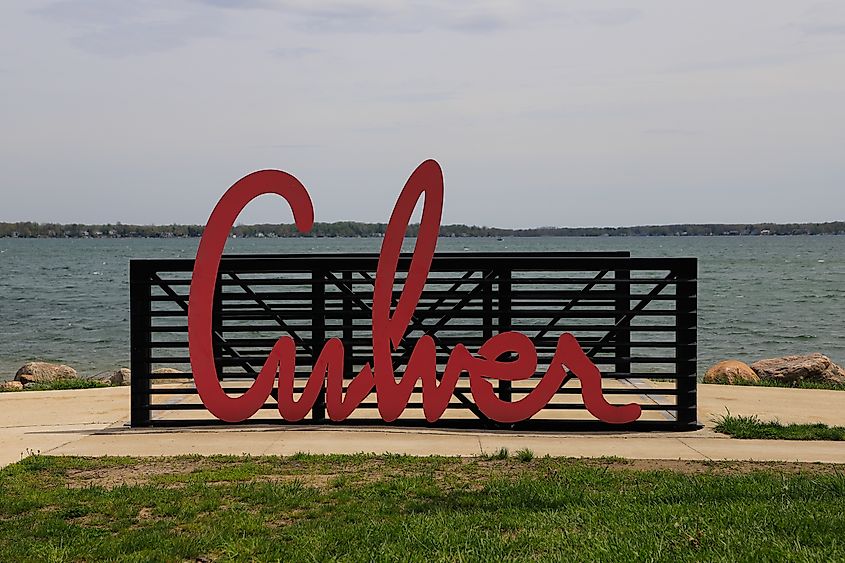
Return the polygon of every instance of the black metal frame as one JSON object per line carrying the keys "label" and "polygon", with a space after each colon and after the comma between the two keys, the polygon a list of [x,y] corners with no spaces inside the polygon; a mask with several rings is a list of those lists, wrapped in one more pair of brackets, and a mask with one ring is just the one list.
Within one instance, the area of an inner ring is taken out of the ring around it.
{"label": "black metal frame", "polygon": [[[402,347],[393,355],[396,369],[406,363],[413,345],[422,333],[434,336],[440,370],[455,343],[464,342],[472,351],[495,333],[514,329],[533,337],[541,364],[551,358],[558,336],[564,331],[573,333],[603,373],[603,381],[618,383],[605,391],[639,403],[645,413],[661,414],[657,419],[644,417],[624,429],[698,429],[696,409],[696,311],[697,263],[695,258],[633,258],[626,252],[554,252],[438,253],[433,260],[430,277]],[[307,255],[230,255],[221,260],[212,322],[215,359],[226,392],[243,391],[251,382],[280,332],[291,335],[297,344],[297,378],[306,378],[326,339],[336,336],[345,341],[345,378],[351,378],[369,357],[370,310],[377,254],[311,254]],[[160,385],[161,379],[191,379],[186,337],[187,294],[193,260],[131,260],[130,265],[131,331],[131,425],[136,427],[224,424],[210,416],[178,418],[179,412],[203,413],[203,405],[196,400],[184,401],[197,393],[192,386]],[[562,401],[552,403],[531,420],[507,427],[527,429],[606,429],[610,426],[583,416],[584,404],[565,399],[581,391],[568,380],[557,393]],[[474,420],[444,416],[435,426],[466,427],[501,427],[486,419],[475,406],[463,375],[446,414],[462,409],[474,413]],[[349,419],[342,424],[385,424],[377,418],[374,401],[368,398],[358,409],[372,417]],[[277,407],[271,399],[249,423],[285,423],[278,414],[269,418],[263,413]],[[497,392],[505,401],[530,390],[501,381]],[[307,423],[328,423],[321,395]],[[154,365],[178,366],[186,372],[177,374],[153,374]],[[419,417],[402,416],[397,425],[430,425]],[[401,255],[396,286],[400,286],[410,255]],[[645,387],[641,377],[664,382],[660,388]],[[412,399],[408,409],[420,409],[421,403]]]}

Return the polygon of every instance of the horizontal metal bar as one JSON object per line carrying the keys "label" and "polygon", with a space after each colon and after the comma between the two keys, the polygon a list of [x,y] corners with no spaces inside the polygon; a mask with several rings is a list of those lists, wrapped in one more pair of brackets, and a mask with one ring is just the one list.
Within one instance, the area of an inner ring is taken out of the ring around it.
{"label": "horizontal metal bar", "polygon": [[[658,388],[645,389],[635,388],[604,389],[606,395],[628,395],[651,396],[676,396],[679,392],[673,388],[662,389]],[[197,396],[196,388],[158,388],[152,387],[150,395],[164,395]],[[580,395],[582,391],[580,387],[565,386],[557,391],[556,395]],[[229,394],[242,393],[248,390],[250,386],[239,386],[223,385],[222,390]],[[512,395],[526,395],[533,390],[517,387],[512,387]],[[457,386],[454,391],[465,393],[471,393],[471,388],[467,386]],[[304,391],[305,387],[296,385],[293,389],[296,394]],[[414,386],[413,393],[423,393],[422,386]]]}
{"label": "horizontal metal bar", "polygon": [[[272,337],[238,338],[228,338],[227,343],[231,346],[243,348],[265,348],[269,350],[277,341],[279,336]],[[695,346],[691,344],[678,344],[673,340],[665,340],[663,341],[634,341],[628,346],[634,348],[675,348],[679,346],[689,348]],[[154,341],[148,346],[152,349],[188,349],[188,341]],[[454,339],[455,343],[461,342],[471,347],[480,345],[489,339],[482,336],[469,336],[451,337],[443,336],[443,340],[448,341]],[[531,339],[538,352],[546,348],[554,350],[557,344],[558,336]],[[343,341],[359,350],[372,344],[372,337],[357,337]],[[599,342],[599,338],[578,338],[579,342],[584,348]],[[614,344],[610,343],[602,349],[609,350],[614,350]],[[369,332],[369,328],[357,327],[360,332]]]}
{"label": "horizontal metal bar", "polygon": [[[677,328],[673,325],[650,325],[622,327],[611,325],[596,325],[592,324],[580,325],[563,324],[554,326],[557,332],[613,332],[617,333],[630,332],[674,332]],[[271,324],[266,325],[230,326],[225,327],[225,332],[245,332],[272,331],[278,327]],[[151,332],[187,332],[187,325],[162,325],[149,327]],[[455,324],[449,323],[446,328],[453,331],[470,331],[478,329],[477,325],[471,324]],[[513,331],[527,331],[543,329],[545,325],[526,324],[520,325],[514,323]]]}
{"label": "horizontal metal bar", "polygon": [[[598,356],[591,359],[598,365],[611,365],[620,358],[638,364],[674,364],[676,360],[675,356],[657,357]],[[224,356],[215,356],[214,358],[218,365],[225,366],[240,366],[246,363],[253,366],[262,366],[266,360],[269,354],[255,355],[248,355],[241,353],[238,357]],[[152,356],[151,362],[161,364],[189,364],[191,359],[187,356]],[[309,366],[313,364],[313,358],[305,352],[300,352],[296,357],[296,366]],[[372,354],[359,355],[351,356],[353,365],[362,365],[367,362],[372,363]],[[546,364],[553,356],[554,351],[550,351],[546,354],[538,355],[541,364]],[[447,353],[438,353],[436,357],[438,365],[445,364],[449,357]],[[401,358],[402,354],[396,354],[393,359]]]}
{"label": "horizontal metal bar", "polygon": [[[681,379],[690,376],[684,375],[679,376],[673,372],[643,372],[633,371],[629,373],[622,373],[608,370],[601,372],[602,380],[615,380],[635,378],[658,380],[668,380],[666,381]],[[181,373],[151,374],[140,374],[136,376],[140,379],[147,379],[154,383],[158,380],[178,379],[187,381],[193,379],[193,374],[190,372],[179,372]],[[236,373],[227,373],[221,374],[227,381],[248,380],[254,379],[243,372]],[[295,379],[305,379],[310,375],[310,371],[298,371],[295,375]],[[535,375],[535,379],[543,374],[539,373]],[[345,377],[344,380],[348,380],[352,378]]]}
{"label": "horizontal metal bar", "polygon": [[[280,318],[286,320],[310,320],[312,314],[310,310],[306,309],[290,311],[282,307],[276,307],[269,310],[230,310],[223,309],[220,315],[221,321],[246,320],[274,320]],[[603,310],[571,309],[555,316],[555,309],[522,309],[515,307],[511,309],[512,319],[538,319],[552,316],[563,319],[595,319],[614,318],[619,314],[611,309]],[[325,320],[341,320],[345,317],[355,319],[370,319],[372,314],[367,311],[359,310],[344,314],[343,310],[333,310],[327,307]],[[465,307],[452,313],[451,318],[456,319],[481,319],[487,316],[484,310]],[[636,313],[640,317],[673,317],[677,313],[673,310],[657,309],[647,309]],[[187,313],[183,311],[151,311],[151,318],[167,318],[186,317]],[[426,311],[422,310],[415,315],[419,321],[442,318],[443,310]]]}
{"label": "horizontal metal bar", "polygon": [[[513,277],[513,285],[529,284],[533,286],[569,284],[576,285],[582,285],[590,282],[592,278],[588,276],[560,276],[554,277],[534,276]],[[242,277],[240,283],[233,280],[224,279],[220,282],[222,287],[231,286],[237,286],[241,283],[247,283],[251,286],[305,286],[307,278],[291,278],[287,277],[259,278]],[[666,283],[670,285],[677,285],[696,281],[692,279],[677,278],[666,282],[660,277],[640,277],[638,278],[612,278],[612,283],[616,285],[629,285],[633,286],[659,283]],[[472,278],[468,280],[457,277],[445,277],[429,276],[427,282],[428,286],[440,284],[451,284],[459,282],[476,281],[481,285],[496,285],[492,281],[484,282],[480,279]],[[170,286],[190,286],[190,279],[180,279],[162,278],[163,282]],[[532,271],[590,271],[587,269],[559,270],[540,268]],[[335,285],[331,280],[315,281],[315,283],[328,286]],[[406,281],[403,276],[397,275],[396,282],[400,286]],[[172,272],[167,266],[162,266],[158,273]],[[285,272],[270,270],[263,273],[274,274]],[[331,272],[337,274],[343,271],[332,268]],[[449,269],[444,271],[454,272],[461,271]],[[303,276],[311,271],[302,271]],[[524,270],[514,270],[516,274]],[[607,269],[612,266],[604,265]]]}
{"label": "horizontal metal bar", "polygon": [[[469,264],[483,268],[498,265],[506,265],[516,270],[534,270],[552,267],[557,271],[568,268],[585,269],[662,269],[677,268],[683,270],[692,258],[631,258],[622,253],[550,253],[538,252],[484,253],[480,252],[448,253],[436,253],[432,263],[432,271],[451,268],[464,271]],[[219,269],[223,273],[230,270],[240,273],[275,271],[307,272],[314,267],[331,270],[347,271],[374,270],[379,260],[378,254],[349,253],[335,254],[223,255]],[[144,267],[152,271],[166,269],[171,271],[190,272],[193,268],[193,259],[139,259],[131,262],[144,262]],[[399,269],[406,269],[412,257],[411,253],[403,253],[398,260]]]}
{"label": "horizontal metal bar", "polygon": [[[205,404],[197,403],[175,403],[171,404],[165,403],[152,403],[148,405],[148,409],[152,411],[187,411],[206,410]],[[575,403],[550,403],[545,406],[543,410],[587,410],[583,404]],[[658,411],[672,411],[677,410],[676,405],[666,405],[651,403],[644,403],[639,405],[641,409],[647,411],[653,410]],[[447,404],[447,410],[469,410],[466,406],[458,402]],[[358,409],[377,409],[377,403],[371,402],[364,402],[359,405]],[[278,405],[275,403],[265,403],[259,408],[262,410],[278,410]],[[406,408],[411,409],[419,409],[423,408],[423,404],[419,402],[409,402]]]}
{"label": "horizontal metal bar", "polygon": [[255,425],[278,426],[303,425],[330,428],[339,426],[354,427],[432,428],[447,429],[501,429],[513,431],[552,432],[604,432],[611,431],[615,433],[661,431],[672,430],[692,431],[700,429],[701,425],[695,423],[680,425],[674,420],[641,420],[622,425],[605,423],[597,420],[571,419],[557,419],[534,418],[514,424],[501,424],[485,422],[470,418],[443,418],[434,423],[430,423],[420,418],[401,418],[391,423],[386,423],[378,418],[364,417],[347,419],[341,422],[334,422],[327,419],[314,420],[310,419],[289,423],[280,417],[270,418],[258,416],[239,423],[227,423],[214,418],[200,419],[151,419],[147,426],[155,428],[177,427],[181,428],[227,426],[251,426]]}

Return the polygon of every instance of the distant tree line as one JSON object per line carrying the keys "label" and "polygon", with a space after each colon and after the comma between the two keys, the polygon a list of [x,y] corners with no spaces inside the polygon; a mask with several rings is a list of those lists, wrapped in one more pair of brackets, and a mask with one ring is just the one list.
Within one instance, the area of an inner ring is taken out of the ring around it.
{"label": "distant tree line", "polygon": [[[738,236],[761,235],[845,235],[845,221],[820,223],[791,223],[785,224],[767,223],[745,224],[689,224],[619,227],[545,227],[522,229],[511,229],[481,226],[455,225],[444,225],[440,227],[440,235],[446,237],[506,237],[573,236]],[[128,225],[120,223],[110,224],[68,224],[23,222],[9,223],[0,223],[0,237],[41,238],[147,238],[200,237],[204,226],[194,225]],[[239,237],[382,237],[386,230],[386,223],[367,223],[342,221],[329,223],[315,223],[313,229],[307,234],[300,233],[293,224],[274,224],[240,225],[233,227],[232,234]],[[408,227],[408,236],[415,236],[420,225],[413,224]]]}

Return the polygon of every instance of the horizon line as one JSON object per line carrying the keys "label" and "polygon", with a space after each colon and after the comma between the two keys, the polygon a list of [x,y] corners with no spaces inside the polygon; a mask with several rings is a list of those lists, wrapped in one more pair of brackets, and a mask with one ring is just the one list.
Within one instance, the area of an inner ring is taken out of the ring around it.
{"label": "horizon line", "polygon": [[[689,227],[770,226],[793,226],[845,224],[845,218],[837,220],[817,221],[753,221],[731,222],[686,222],[664,223],[648,223],[621,225],[591,225],[587,226],[545,225],[540,225],[528,227],[503,227],[492,225],[485,225],[462,223],[451,223],[439,225],[441,228],[448,227],[460,227],[480,229],[492,229],[510,231],[520,231],[550,229],[620,229],[645,228]],[[157,228],[172,227],[191,227],[206,228],[205,224],[197,223],[128,223],[120,221],[112,222],[67,222],[20,220],[18,221],[0,221],[0,226],[25,225],[68,227],[74,226],[83,227],[99,227],[110,226],[133,227],[153,227]],[[386,226],[387,222],[375,222],[348,220],[339,220],[335,221],[314,221],[313,225],[333,225],[352,224],[364,226]],[[233,228],[245,227],[284,226],[295,226],[294,222],[283,222],[277,223],[263,222],[261,223],[236,223]],[[419,223],[408,223],[408,227],[418,227]]]}

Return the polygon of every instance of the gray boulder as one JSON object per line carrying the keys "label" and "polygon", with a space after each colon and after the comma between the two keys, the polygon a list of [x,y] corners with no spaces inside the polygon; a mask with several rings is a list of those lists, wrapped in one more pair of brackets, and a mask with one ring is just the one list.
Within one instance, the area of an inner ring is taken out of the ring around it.
{"label": "gray boulder", "polygon": [[777,380],[786,383],[797,383],[803,381],[827,383],[845,384],[845,370],[831,361],[828,357],[819,353],[813,353],[808,355],[795,355],[763,360],[754,363],[750,366],[759,377],[764,380]]}
{"label": "gray boulder", "polygon": [[89,379],[106,383],[116,386],[123,386],[130,385],[131,381],[131,371],[127,368],[119,368],[119,369],[112,371],[101,372],[89,378]]}
{"label": "gray boulder", "polygon": [[44,362],[28,362],[21,367],[17,372],[15,376],[15,381],[19,381],[24,386],[30,383],[51,383],[56,381],[76,378],[77,374],[76,370],[66,365],[55,364]]}
{"label": "gray boulder", "polygon": [[120,386],[130,385],[131,381],[131,370],[127,368],[120,368],[113,372],[109,380],[111,385],[122,385]]}

